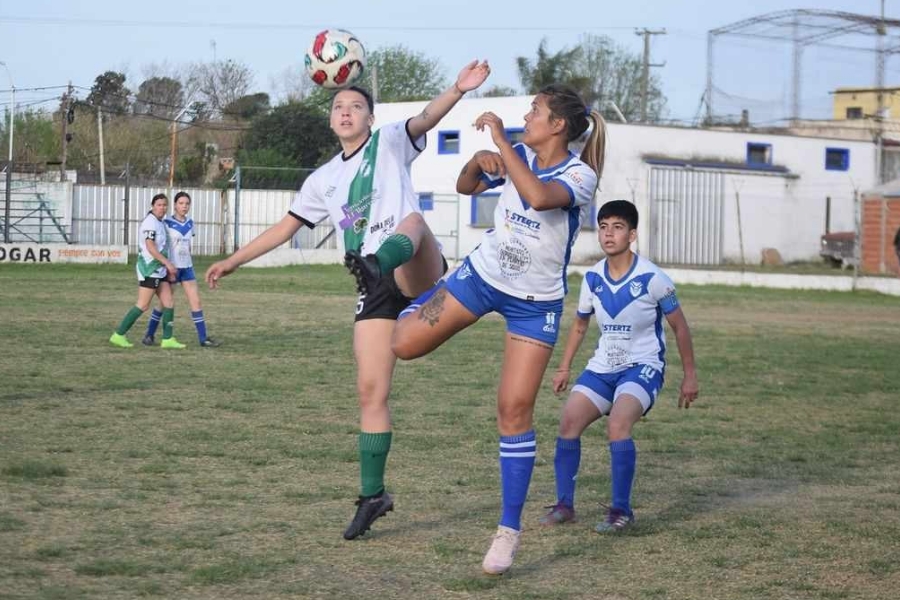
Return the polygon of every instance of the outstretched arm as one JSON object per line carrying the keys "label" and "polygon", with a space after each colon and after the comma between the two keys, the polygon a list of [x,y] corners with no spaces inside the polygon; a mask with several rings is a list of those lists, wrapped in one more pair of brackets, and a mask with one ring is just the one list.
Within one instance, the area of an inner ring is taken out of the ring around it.
{"label": "outstretched arm", "polygon": [[557,393],[564,392],[567,388],[570,377],[571,365],[573,359],[584,339],[590,322],[590,317],[585,317],[577,314],[568,335],[562,359],[556,373],[553,378],[553,390]]}
{"label": "outstretched arm", "polygon": [[679,400],[679,407],[688,408],[692,402],[696,400],[699,390],[699,386],[696,372],[691,332],[681,307],[666,315],[667,321],[674,333],[677,345],[682,362],[684,372],[684,376],[681,386]]}
{"label": "outstretched arm", "polygon": [[242,247],[229,257],[210,266],[206,273],[205,278],[210,288],[214,289],[218,287],[218,280],[222,277],[229,275],[242,265],[268,252],[289,240],[303,225],[301,221],[289,214],[284,217],[278,223],[267,229],[248,244]]}
{"label": "outstretched arm", "polygon": [[480,62],[475,60],[464,67],[460,72],[454,84],[431,101],[420,114],[410,119],[407,124],[409,135],[414,139],[418,138],[434,128],[441,119],[448,114],[453,107],[463,96],[467,92],[477,88],[484,82],[490,73],[490,68],[487,61]]}

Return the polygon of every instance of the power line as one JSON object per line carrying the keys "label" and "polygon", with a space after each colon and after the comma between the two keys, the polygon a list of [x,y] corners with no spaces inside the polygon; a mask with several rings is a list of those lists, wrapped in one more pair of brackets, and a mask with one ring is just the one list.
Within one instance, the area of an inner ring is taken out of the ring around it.
{"label": "power line", "polygon": [[[259,29],[270,30],[294,30],[298,29],[319,30],[328,29],[330,25],[310,23],[258,23],[248,22],[238,23],[203,21],[145,21],[110,19],[88,19],[61,17],[24,17],[8,16],[0,18],[0,22],[17,23],[21,24],[112,27],[150,27],[166,29],[179,28],[206,28],[241,30]],[[583,25],[561,26],[471,26],[419,26],[346,24],[346,28],[356,31],[368,30],[373,31],[552,31],[617,30],[634,30],[634,27],[618,26],[587,26]]]}

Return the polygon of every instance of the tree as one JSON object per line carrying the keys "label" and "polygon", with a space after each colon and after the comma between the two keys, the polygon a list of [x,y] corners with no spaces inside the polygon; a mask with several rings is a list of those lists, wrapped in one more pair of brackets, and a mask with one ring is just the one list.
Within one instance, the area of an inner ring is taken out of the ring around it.
{"label": "tree", "polygon": [[572,86],[581,91],[587,83],[583,75],[578,72],[578,62],[582,50],[578,47],[568,49],[564,48],[554,54],[549,53],[546,47],[546,38],[540,42],[537,52],[537,58],[533,61],[524,56],[517,57],[516,62],[521,83],[528,93],[533,94],[538,92],[542,87],[554,83],[564,83]]}
{"label": "tree", "polygon": [[442,66],[438,60],[426,57],[423,53],[410,50],[400,44],[391,47],[376,49],[367,56],[366,67],[366,84],[376,97],[377,102],[393,102],[429,100],[442,92],[446,85]]}
{"label": "tree", "polygon": [[135,114],[142,115],[149,115],[169,120],[174,119],[183,108],[184,100],[183,86],[179,81],[170,77],[151,77],[140,84],[133,108]]}
{"label": "tree", "polygon": [[490,87],[479,95],[482,97],[488,98],[499,97],[510,97],[519,95],[518,91],[512,87],[500,85],[495,85]]}
{"label": "tree", "polygon": [[119,115],[127,113],[130,105],[130,97],[131,93],[125,85],[126,75],[122,73],[113,71],[108,71],[97,76],[86,101],[90,106],[103,108],[103,113]]}
{"label": "tree", "polygon": [[270,110],[270,102],[269,95],[265,93],[257,93],[246,95],[225,106],[222,111],[223,115],[237,119],[248,120],[263,114]]}
{"label": "tree", "polygon": [[[304,103],[292,102],[275,107],[270,113],[257,117],[252,123],[243,145],[243,150],[248,152],[266,149],[274,151],[280,157],[290,160],[293,167],[314,167],[319,165],[323,158],[329,157],[338,150],[338,144],[331,131],[327,117],[314,107]],[[280,164],[272,166],[285,166]]]}
{"label": "tree", "polygon": [[[523,56],[516,59],[522,84],[529,93],[535,93],[543,86],[552,83],[568,84],[576,89],[590,106],[597,108],[609,119],[616,116],[609,102],[614,102],[628,121],[640,118],[640,96],[642,69],[642,61],[639,56],[616,44],[607,36],[588,35],[581,36],[578,46],[563,49],[553,54],[547,50],[545,39],[540,42],[535,61]],[[650,121],[658,120],[664,112],[666,102],[659,79],[652,75],[648,80],[647,114]]]}
{"label": "tree", "polygon": [[[628,121],[637,121],[640,117],[642,65],[641,57],[616,44],[609,37],[586,34],[580,40],[582,52],[577,61],[577,71],[585,76],[588,83],[585,98],[591,105],[599,108],[605,117],[612,118],[616,115],[608,102],[614,102]],[[657,76],[651,75],[648,79],[647,96],[647,117],[650,122],[659,120],[665,111],[666,99],[661,88],[661,82]]]}
{"label": "tree", "polygon": [[[14,161],[21,163],[42,163],[57,159],[60,153],[61,145],[59,130],[54,124],[52,114],[42,110],[29,107],[17,111],[14,118],[13,155]],[[3,114],[0,126],[0,146],[3,150],[3,160],[6,160],[6,152],[9,142],[9,114],[8,110]]]}
{"label": "tree", "polygon": [[196,90],[194,99],[203,103],[214,112],[222,112],[224,108],[248,94],[253,82],[253,74],[249,67],[241,63],[230,59],[216,61],[209,63],[198,63],[193,66],[190,73],[188,87],[191,93]]}

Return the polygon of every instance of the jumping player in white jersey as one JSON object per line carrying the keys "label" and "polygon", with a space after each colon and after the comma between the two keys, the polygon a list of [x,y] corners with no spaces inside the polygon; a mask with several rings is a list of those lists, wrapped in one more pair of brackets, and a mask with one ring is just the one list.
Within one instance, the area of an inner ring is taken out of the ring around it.
{"label": "jumping player in white jersey", "polygon": [[168,200],[165,194],[156,194],[151,201],[151,209],[139,227],[139,250],[136,268],[139,288],[136,305],[131,308],[109,340],[112,345],[123,348],[129,348],[134,345],[127,339],[126,334],[138,319],[149,307],[154,295],[158,297],[163,310],[161,316],[163,331],[162,348],[177,349],[186,347],[174,338],[173,333],[174,305],[171,284],[178,270],[168,257],[170,251],[166,228],[163,222],[168,206]]}
{"label": "jumping player in white jersey", "polygon": [[[510,568],[520,540],[521,517],[535,461],[536,447],[532,416],[536,396],[557,337],[566,289],[566,269],[574,241],[592,202],[602,171],[605,147],[605,124],[599,113],[589,110],[576,92],[567,86],[549,85],[538,92],[525,119],[523,143],[512,145],[507,139],[502,121],[493,113],[485,113],[476,120],[477,129],[489,129],[498,152],[477,152],[458,175],[457,192],[474,195],[504,184],[494,215],[494,228],[487,231],[481,244],[468,256],[452,276],[420,298],[407,310],[412,314],[398,322],[392,347],[399,358],[410,359],[425,355],[490,311],[504,315],[507,325],[503,364],[497,396],[502,507],[498,528],[481,567],[488,574],[502,574]],[[586,132],[593,121],[593,130],[580,157],[570,152],[567,145]]]}
{"label": "jumping player in white jersey", "polygon": [[357,388],[360,411],[359,443],[361,488],[355,516],[343,534],[348,541],[364,534],[375,520],[393,509],[393,498],[385,491],[384,473],[392,436],[388,399],[396,358],[389,347],[397,316],[415,297],[432,287],[446,269],[438,244],[423,218],[410,178],[410,164],[425,149],[425,136],[468,91],[478,88],[490,74],[488,63],[475,61],[463,67],[453,85],[433,99],[420,114],[402,122],[388,124],[372,132],[374,103],[369,92],[353,86],[334,94],[329,122],[344,150],[306,179],[286,217],[231,256],[209,267],[205,280],[215,289],[219,280],[247,262],[288,241],[303,226],[313,227],[328,216],[341,232],[346,249],[376,254],[381,265],[390,268],[362,292],[357,303],[353,340],[354,355],[357,363]]}
{"label": "jumping player in white jersey", "polygon": [[540,520],[543,525],[554,525],[575,520],[574,495],[581,453],[580,436],[590,424],[606,414],[610,459],[612,496],[606,517],[594,528],[600,533],[621,531],[635,522],[630,499],[636,464],[636,451],[631,429],[653,406],[664,380],[666,347],[662,321],[663,315],[674,333],[684,369],[678,406],[688,408],[698,395],[698,383],[690,330],[677,298],[672,280],[656,265],[631,251],[630,246],[637,236],[638,214],[635,205],[622,199],[604,203],[598,214],[599,240],[606,257],[588,270],[583,278],[576,317],[570,331],[561,363],[553,381],[553,390],[558,393],[567,389],[571,363],[585,336],[593,313],[596,317],[601,335],[596,351],[573,387],[562,412],[554,462],[558,503]]}
{"label": "jumping player in white jersey", "polygon": [[[179,191],[174,198],[174,208],[173,215],[164,219],[171,248],[170,256],[173,263],[178,270],[172,285],[181,284],[191,308],[191,316],[198,334],[198,339],[200,347],[218,347],[220,344],[208,335],[192,261],[191,242],[195,235],[193,219],[187,216],[191,206],[191,197],[186,191]],[[155,345],[154,336],[162,317],[163,311],[157,307],[151,314],[147,330],[142,340],[142,344],[148,346]]]}

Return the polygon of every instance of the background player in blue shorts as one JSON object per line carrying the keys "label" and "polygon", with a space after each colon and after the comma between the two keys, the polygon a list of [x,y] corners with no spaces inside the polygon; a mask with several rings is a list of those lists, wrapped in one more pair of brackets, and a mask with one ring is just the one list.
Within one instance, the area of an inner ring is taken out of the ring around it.
{"label": "background player in blue shorts", "polygon": [[361,292],[357,302],[352,347],[357,366],[357,390],[360,413],[359,455],[361,487],[355,515],[343,534],[345,539],[355,539],[368,531],[374,521],[394,509],[393,497],[385,490],[384,473],[392,439],[391,417],[388,402],[396,358],[391,351],[391,340],[397,317],[412,299],[432,287],[446,271],[437,241],[423,218],[409,168],[425,147],[426,135],[468,91],[478,88],[491,72],[487,63],[475,61],[462,68],[454,84],[427,104],[423,111],[407,120],[383,125],[374,131],[373,97],[365,90],[354,86],[337,92],[332,100],[330,125],[341,144],[342,152],[320,167],[305,180],[287,215],[280,221],[226,259],[209,267],[205,280],[215,289],[219,280],[246,263],[289,241],[303,226],[314,227],[329,216],[348,250],[356,250],[359,256],[377,255],[379,265],[388,269]]}
{"label": "background player in blue shorts", "polygon": [[606,257],[587,271],[582,282],[577,314],[569,334],[561,363],[553,381],[554,391],[558,393],[567,389],[572,360],[585,337],[591,314],[595,314],[601,335],[597,348],[586,369],[576,381],[562,411],[554,463],[557,489],[557,504],[540,520],[543,525],[553,525],[575,520],[574,494],[581,453],[580,436],[591,423],[606,415],[610,457],[612,499],[605,519],[595,527],[598,532],[620,531],[635,521],[630,501],[636,463],[636,451],[631,429],[652,407],[663,384],[666,346],[662,322],[663,315],[674,332],[684,371],[678,405],[687,409],[699,394],[690,329],[677,299],[672,280],[656,265],[631,251],[630,246],[637,236],[638,210],[625,199],[604,203],[598,214],[599,240]]}
{"label": "background player in blue shorts", "polygon": [[[497,396],[502,507],[498,528],[481,567],[488,574],[501,574],[510,568],[519,545],[522,513],[534,465],[536,451],[533,412],[536,396],[555,343],[566,291],[566,269],[574,241],[592,202],[602,170],[605,145],[605,125],[599,113],[589,110],[576,92],[567,86],[549,85],[537,94],[525,119],[523,143],[512,145],[506,138],[503,122],[493,113],[483,113],[476,121],[476,128],[489,130],[497,152],[481,151],[473,156],[457,178],[458,193],[476,195],[490,188],[504,185],[494,215],[494,226],[446,283],[434,288],[410,306],[410,316],[398,322],[392,347],[400,359],[412,359],[428,353],[488,312],[503,314],[507,324],[503,364]],[[593,121],[593,130],[579,158],[567,146],[586,132]]]}
{"label": "background player in blue shorts", "polygon": [[[196,233],[193,219],[188,217],[191,205],[191,198],[187,192],[179,191],[174,198],[174,208],[172,216],[164,219],[170,248],[169,256],[177,269],[172,285],[181,284],[191,308],[191,316],[198,334],[198,339],[200,347],[217,347],[221,345],[208,335],[192,261],[191,242]],[[154,345],[154,336],[162,317],[163,312],[161,308],[155,308],[151,314],[147,330],[141,342],[148,347]]]}

